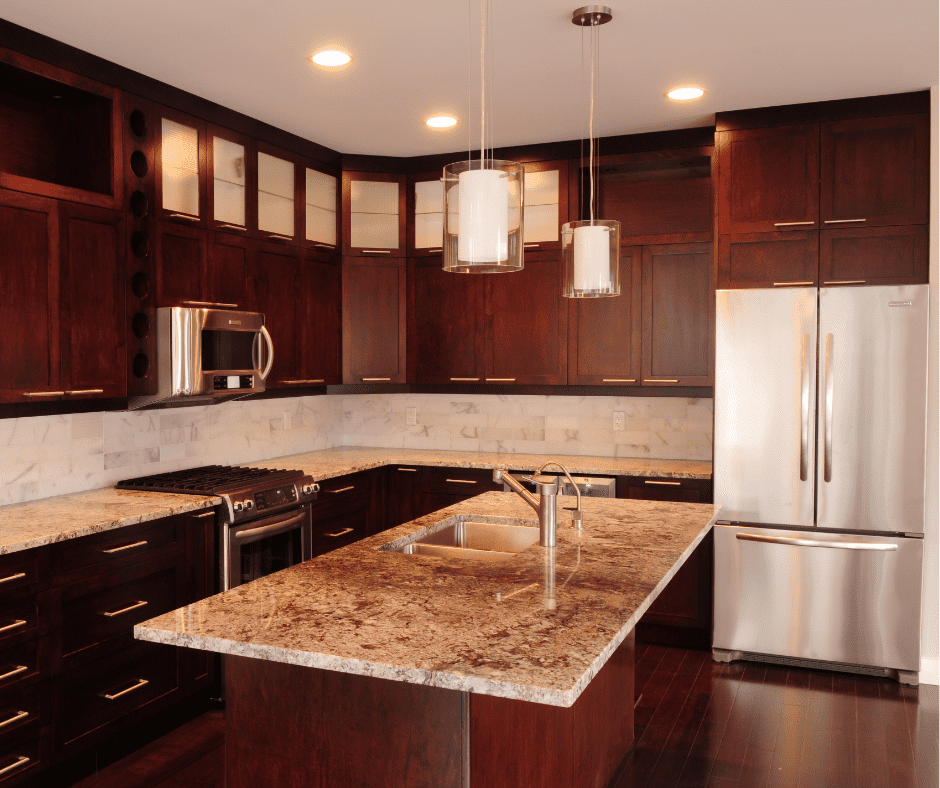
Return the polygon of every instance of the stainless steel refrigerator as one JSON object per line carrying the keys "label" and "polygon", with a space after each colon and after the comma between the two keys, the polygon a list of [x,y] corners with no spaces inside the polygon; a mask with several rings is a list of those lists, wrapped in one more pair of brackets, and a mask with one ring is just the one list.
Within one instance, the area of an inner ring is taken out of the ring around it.
{"label": "stainless steel refrigerator", "polygon": [[894,676],[906,683],[918,682],[925,493],[928,289],[927,285],[721,290],[716,295],[715,449],[714,499],[722,508],[715,534],[714,658],[719,660],[748,659],[796,664],[826,663],[829,668]]}

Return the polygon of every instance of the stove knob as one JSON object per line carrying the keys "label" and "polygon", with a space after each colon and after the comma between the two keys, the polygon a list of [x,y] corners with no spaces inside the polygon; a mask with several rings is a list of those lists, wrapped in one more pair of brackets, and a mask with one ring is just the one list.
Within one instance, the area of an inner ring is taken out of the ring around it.
{"label": "stove knob", "polygon": [[318,485],[309,484],[303,486],[302,491],[305,495],[310,495],[319,489]]}
{"label": "stove knob", "polygon": [[254,501],[250,499],[248,499],[244,502],[244,506],[246,510],[250,510],[254,508]]}
{"label": "stove knob", "polygon": [[236,512],[241,512],[243,509],[243,504],[240,502],[235,502],[233,505],[233,510]]}

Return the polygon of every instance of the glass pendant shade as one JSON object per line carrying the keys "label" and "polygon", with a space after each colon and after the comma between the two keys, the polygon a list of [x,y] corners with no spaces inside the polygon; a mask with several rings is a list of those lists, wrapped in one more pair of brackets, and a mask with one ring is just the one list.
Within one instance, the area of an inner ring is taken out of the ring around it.
{"label": "glass pendant shade", "polygon": [[523,269],[523,215],[524,167],[517,162],[489,159],[457,162],[446,166],[443,171],[444,205],[443,269],[448,271],[466,273],[495,273]]}
{"label": "glass pendant shade", "polygon": [[563,293],[564,297],[581,298],[616,296],[620,294],[619,271],[620,221],[604,220],[585,220],[566,223],[562,228],[562,250],[564,265],[564,288]]}

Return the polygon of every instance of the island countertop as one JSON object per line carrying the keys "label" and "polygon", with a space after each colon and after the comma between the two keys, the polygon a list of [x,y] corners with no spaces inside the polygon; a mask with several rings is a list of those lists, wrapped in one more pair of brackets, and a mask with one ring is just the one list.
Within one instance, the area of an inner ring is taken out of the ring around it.
{"label": "island countertop", "polygon": [[138,639],[267,660],[566,707],[572,705],[711,528],[719,510],[713,505],[584,498],[584,527],[580,532],[566,523],[562,507],[574,507],[575,498],[559,498],[558,545],[552,551],[535,544],[505,562],[447,559],[379,550],[454,517],[538,526],[532,509],[513,493],[489,492],[333,552],[137,625],[134,633]]}

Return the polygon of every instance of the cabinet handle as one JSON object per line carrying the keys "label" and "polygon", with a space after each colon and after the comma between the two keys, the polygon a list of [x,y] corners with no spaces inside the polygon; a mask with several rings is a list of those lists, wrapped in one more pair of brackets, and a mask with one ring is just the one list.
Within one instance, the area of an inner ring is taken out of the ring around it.
{"label": "cabinet handle", "polygon": [[104,389],[88,389],[84,390],[73,390],[64,392],[68,395],[72,395],[95,394],[104,393]]}
{"label": "cabinet handle", "polygon": [[289,242],[294,240],[293,236],[287,236],[282,234],[274,233],[269,233],[268,236],[269,239],[273,239],[287,241]]}
{"label": "cabinet handle", "polygon": [[10,765],[0,770],[0,776],[2,776],[21,766],[27,764],[31,759],[25,756],[20,756],[17,761]]}
{"label": "cabinet handle", "polygon": [[141,541],[119,547],[107,549],[101,551],[106,554],[111,554],[120,552],[137,547],[143,546],[147,544],[147,540],[143,540]]}
{"label": "cabinet handle", "polygon": [[147,605],[149,603],[146,601],[140,601],[120,610],[111,612],[105,612],[101,613],[106,617],[114,617],[130,611]]}
{"label": "cabinet handle", "polygon": [[339,532],[332,534],[324,534],[325,536],[333,538],[341,536],[351,532],[354,530],[351,526]]}
{"label": "cabinet handle", "polygon": [[794,286],[802,286],[813,285],[816,283],[813,281],[792,281],[788,282],[773,282],[773,287]]}
{"label": "cabinet handle", "polygon": [[335,244],[333,245],[321,242],[317,242],[312,245],[319,248],[335,249]]}
{"label": "cabinet handle", "polygon": [[486,382],[515,382],[516,378],[485,378]]}
{"label": "cabinet handle", "polygon": [[193,306],[219,307],[228,308],[237,308],[239,304],[213,302],[193,301],[184,301],[183,304]]}
{"label": "cabinet handle", "polygon": [[30,397],[45,397],[60,396],[64,396],[65,392],[63,391],[50,391],[48,392],[25,392],[23,396]]}
{"label": "cabinet handle", "polygon": [[681,482],[675,481],[666,481],[648,480],[644,480],[644,484],[655,485],[681,486]]}
{"label": "cabinet handle", "polygon": [[865,218],[859,218],[857,219],[828,220],[824,220],[824,224],[849,223],[856,223],[865,222],[868,220]]}
{"label": "cabinet handle", "polygon": [[607,383],[635,383],[637,379],[608,379],[606,378],[601,381]]}
{"label": "cabinet handle", "polygon": [[387,382],[392,379],[389,377],[364,377],[361,379],[365,382]]}
{"label": "cabinet handle", "polygon": [[28,666],[18,666],[4,674],[0,675],[0,681],[4,680],[29,670]]}
{"label": "cabinet handle", "polygon": [[26,624],[28,622],[25,620],[16,620],[12,623],[0,628],[0,632],[3,632],[18,628]]}
{"label": "cabinet handle", "polygon": [[361,249],[362,253],[371,254],[391,254],[391,250],[385,249],[387,250],[371,249]]}
{"label": "cabinet handle", "polygon": [[149,684],[149,680],[143,679],[139,679],[137,684],[117,693],[113,694],[101,693],[99,696],[110,700],[115,700],[148,684]]}
{"label": "cabinet handle", "polygon": [[19,720],[29,716],[29,712],[25,711],[18,711],[11,717],[1,722],[0,723],[0,729],[15,722]]}
{"label": "cabinet handle", "polygon": [[478,482],[474,480],[450,479],[445,479],[445,482],[449,483],[468,484],[475,484]]}
{"label": "cabinet handle", "polygon": [[644,379],[642,383],[677,383],[680,381],[677,379]]}
{"label": "cabinet handle", "polygon": [[829,280],[824,282],[824,284],[840,285],[851,284],[864,284],[867,280]]}
{"label": "cabinet handle", "polygon": [[481,379],[478,377],[451,377],[449,381],[456,382],[477,382]]}
{"label": "cabinet handle", "polygon": [[523,245],[524,249],[540,249],[540,244],[538,243],[527,243],[529,244],[524,243]]}
{"label": "cabinet handle", "polygon": [[248,229],[244,226],[236,225],[228,223],[219,223],[216,227],[230,229],[235,229],[241,231],[245,231]]}
{"label": "cabinet handle", "polygon": [[181,213],[171,213],[167,215],[167,218],[174,219],[182,219],[188,221],[200,221],[200,217]]}
{"label": "cabinet handle", "polygon": [[400,472],[417,472],[417,469],[413,468],[398,468],[397,470]]}
{"label": "cabinet handle", "polygon": [[790,226],[799,226],[814,225],[817,223],[814,221],[799,221],[797,222],[775,222],[774,225],[775,227]]}
{"label": "cabinet handle", "polygon": [[444,248],[440,247],[442,248],[431,248],[426,250],[430,253],[435,253],[442,252]]}
{"label": "cabinet handle", "polygon": [[327,492],[334,493],[340,493],[352,490],[356,487],[352,485],[346,487],[334,490],[327,490]]}
{"label": "cabinet handle", "polygon": [[216,512],[211,511],[210,512],[200,513],[202,514],[193,515],[193,519],[199,519],[203,518],[214,517]]}
{"label": "cabinet handle", "polygon": [[21,578],[26,576],[24,572],[20,572],[1,579],[0,580],[0,584]]}
{"label": "cabinet handle", "polygon": [[281,383],[286,384],[320,384],[324,383],[324,379],[311,379],[309,380],[282,380]]}

